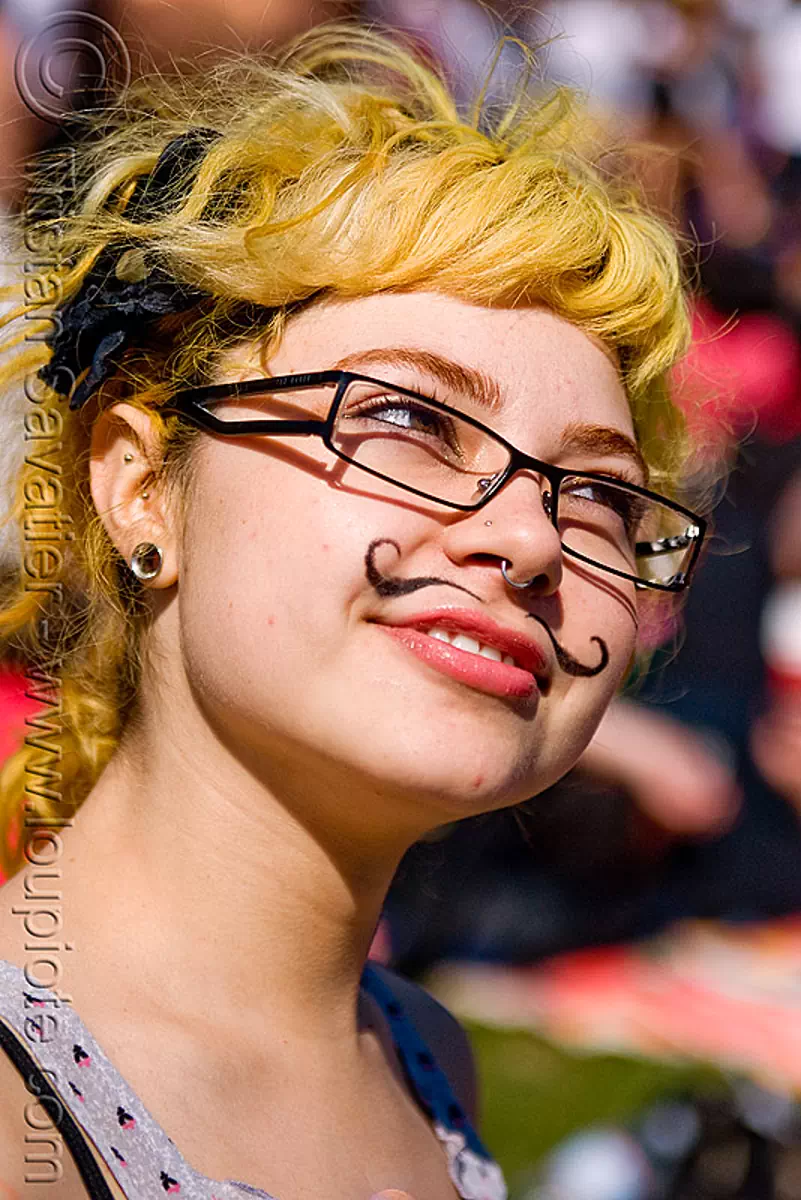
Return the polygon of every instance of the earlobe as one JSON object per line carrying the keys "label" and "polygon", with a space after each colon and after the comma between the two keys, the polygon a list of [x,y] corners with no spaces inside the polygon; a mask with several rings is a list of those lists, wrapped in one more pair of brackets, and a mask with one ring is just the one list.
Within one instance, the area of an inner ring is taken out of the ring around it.
{"label": "earlobe", "polygon": [[[156,469],[160,459],[160,444],[155,424],[147,412],[130,404],[120,403],[101,413],[92,430],[90,469],[91,493],[99,516],[113,544],[137,577],[155,587],[168,587],[177,580],[168,508],[163,491],[158,485]],[[152,571],[155,560],[153,550],[142,551],[144,545],[158,549],[159,569]],[[141,566],[142,574],[137,573],[137,563]]]}

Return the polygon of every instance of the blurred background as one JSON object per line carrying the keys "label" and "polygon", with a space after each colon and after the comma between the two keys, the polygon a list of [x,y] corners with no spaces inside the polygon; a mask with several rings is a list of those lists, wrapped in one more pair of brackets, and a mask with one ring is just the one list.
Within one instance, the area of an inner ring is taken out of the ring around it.
{"label": "blurred background", "polygon": [[[391,891],[372,952],[439,995],[468,1024],[480,1065],[484,1137],[504,1168],[515,1200],[797,1200],[801,1189],[801,669],[801,3],[779,0],[496,0],[491,10],[471,0],[72,0],[0,0],[0,227],[27,203],[25,161],[63,136],[61,116],[96,103],[132,74],[182,58],[208,64],[221,49],[270,47],[321,21],[348,16],[404,32],[447,72],[465,107],[491,71],[488,105],[510,98],[520,80],[524,57],[514,37],[540,47],[530,88],[566,83],[582,91],[611,135],[658,148],[638,159],[640,177],[654,207],[671,219],[685,238],[688,271],[696,286],[694,346],[674,382],[696,437],[695,482],[719,480],[714,536],[681,618],[649,627],[650,669],[635,674],[574,773],[523,808],[446,827],[408,852]],[[24,664],[0,663],[0,759],[18,744],[37,705],[27,696]],[[22,447],[0,447],[0,474],[9,474]],[[12,551],[0,540],[0,572],[11,569]]]}

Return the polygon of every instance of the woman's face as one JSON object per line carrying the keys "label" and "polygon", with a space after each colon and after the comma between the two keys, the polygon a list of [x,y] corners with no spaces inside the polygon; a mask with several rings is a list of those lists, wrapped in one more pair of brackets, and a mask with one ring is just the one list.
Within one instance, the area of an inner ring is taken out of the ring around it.
{"label": "woman's face", "polygon": [[[430,815],[430,825],[521,801],[558,780],[577,760],[621,681],[635,645],[634,585],[562,557],[558,537],[544,510],[537,475],[522,471],[477,512],[460,512],[414,496],[340,461],[316,438],[223,438],[202,434],[178,559],[178,596],[184,669],[205,716],[219,734],[259,763],[279,764],[283,778],[334,785],[338,804],[381,796]],[[572,325],[542,308],[487,309],[432,292],[378,295],[313,306],[293,318],[268,369],[274,375],[346,368],[432,395],[458,409],[467,399],[455,379],[432,377],[432,356],[483,373],[497,406],[483,415],[484,422],[526,453],[563,466],[624,473],[635,482],[644,481],[623,440],[634,438],[629,406],[615,366],[602,347]],[[510,634],[526,641],[513,656],[534,666],[537,677],[427,635],[439,625],[452,632],[461,626],[486,646]],[[220,380],[257,378],[265,374],[255,347],[239,347],[225,362]],[[574,674],[559,665],[546,625],[562,647],[582,664],[597,667],[608,649],[608,665],[594,674]],[[324,415],[331,389],[304,395],[311,414]],[[503,559],[513,580],[537,579],[527,591],[512,590],[500,573]],[[421,366],[399,365],[390,349],[429,357]],[[425,581],[414,590],[379,585],[385,578]]]}

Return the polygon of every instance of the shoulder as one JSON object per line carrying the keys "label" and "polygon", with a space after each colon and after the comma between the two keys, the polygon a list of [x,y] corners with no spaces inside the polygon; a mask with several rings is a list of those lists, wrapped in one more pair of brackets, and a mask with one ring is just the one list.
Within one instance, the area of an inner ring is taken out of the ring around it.
{"label": "shoulder", "polygon": [[446,1076],[457,1099],[467,1114],[475,1129],[478,1124],[478,1078],[472,1048],[467,1034],[457,1019],[423,987],[388,968],[373,962],[373,967],[393,993]]}

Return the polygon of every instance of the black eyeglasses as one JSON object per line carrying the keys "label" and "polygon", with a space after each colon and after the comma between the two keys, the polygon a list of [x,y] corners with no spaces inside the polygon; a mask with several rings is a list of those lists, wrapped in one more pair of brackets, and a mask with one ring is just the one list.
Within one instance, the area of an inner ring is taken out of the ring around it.
{"label": "black eyeglasses", "polygon": [[[469,413],[402,387],[350,371],[334,370],[198,387],[181,391],[161,411],[176,413],[206,431],[225,436],[319,436],[334,454],[364,471],[416,495],[464,512],[481,509],[519,470],[532,470],[546,479],[550,488],[542,493],[542,502],[567,555],[642,587],[677,593],[687,587],[706,532],[706,520],[675,502],[628,481],[596,471],[577,472],[549,464],[520,451]],[[287,412],[309,414],[308,392],[334,387],[325,418],[287,416]]]}

